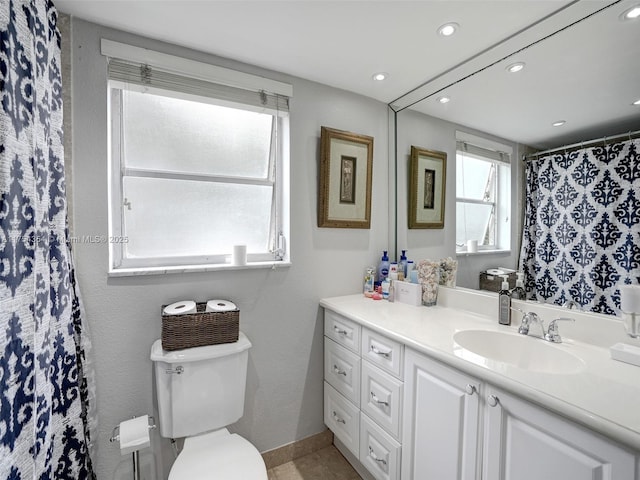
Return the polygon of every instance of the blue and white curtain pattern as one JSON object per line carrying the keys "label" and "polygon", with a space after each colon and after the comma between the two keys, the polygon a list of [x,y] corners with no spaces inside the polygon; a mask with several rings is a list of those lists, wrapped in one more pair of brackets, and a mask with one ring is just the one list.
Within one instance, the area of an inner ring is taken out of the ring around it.
{"label": "blue and white curtain pattern", "polygon": [[619,284],[639,284],[640,268],[640,140],[636,139],[613,144],[552,155],[528,162],[526,166],[526,194],[525,221],[519,267],[525,274],[527,292],[533,292],[532,297],[550,303],[562,304],[571,298],[585,310],[614,315],[620,312]]}
{"label": "blue and white curtain pattern", "polygon": [[89,418],[90,407],[86,357],[87,339],[68,238],[64,172],[60,38],[55,7],[47,0],[0,0],[0,354],[0,478],[13,480],[38,479],[95,479],[89,454],[93,418]]}

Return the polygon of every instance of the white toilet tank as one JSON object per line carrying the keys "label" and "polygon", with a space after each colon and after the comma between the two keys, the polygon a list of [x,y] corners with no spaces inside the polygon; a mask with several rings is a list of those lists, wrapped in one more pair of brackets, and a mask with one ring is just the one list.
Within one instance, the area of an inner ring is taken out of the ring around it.
{"label": "white toilet tank", "polygon": [[236,422],[243,415],[248,357],[248,350],[252,344],[241,331],[237,342],[171,351],[163,351],[160,340],[155,341],[151,350],[151,359],[155,365],[156,388],[159,414],[160,433],[163,437],[172,438],[186,437],[221,428]]}

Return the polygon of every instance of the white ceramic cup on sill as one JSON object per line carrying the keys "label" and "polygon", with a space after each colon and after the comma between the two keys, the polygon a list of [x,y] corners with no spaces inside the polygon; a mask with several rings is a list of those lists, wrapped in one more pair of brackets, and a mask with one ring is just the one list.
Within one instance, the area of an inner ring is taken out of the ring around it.
{"label": "white ceramic cup on sill", "polygon": [[467,253],[477,253],[478,245],[478,241],[476,240],[468,240],[467,243]]}
{"label": "white ceramic cup on sill", "polygon": [[233,248],[232,261],[232,265],[237,266],[241,266],[246,265],[247,261],[247,254],[246,245],[234,245]]}

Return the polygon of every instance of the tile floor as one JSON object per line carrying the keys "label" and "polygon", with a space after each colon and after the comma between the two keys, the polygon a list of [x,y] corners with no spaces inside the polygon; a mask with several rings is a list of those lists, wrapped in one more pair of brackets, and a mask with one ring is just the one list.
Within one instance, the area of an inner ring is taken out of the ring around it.
{"label": "tile floor", "polygon": [[332,445],[312,453],[267,470],[269,480],[361,480],[361,478],[337,449]]}

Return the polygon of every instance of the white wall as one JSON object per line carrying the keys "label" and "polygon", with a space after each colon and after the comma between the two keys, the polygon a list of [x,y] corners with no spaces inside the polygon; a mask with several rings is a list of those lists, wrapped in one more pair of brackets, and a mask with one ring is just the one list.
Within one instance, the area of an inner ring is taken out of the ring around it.
{"label": "white wall", "polygon": [[[478,288],[478,277],[480,271],[499,266],[516,269],[519,254],[522,201],[521,182],[516,181],[521,174],[521,146],[513,142],[482,133],[475,130],[409,110],[404,110],[397,114],[397,231],[397,241],[398,255],[402,249],[407,249],[408,258],[415,261],[428,258],[434,260],[450,256],[459,261],[457,285],[469,288]],[[455,224],[456,190],[455,172],[456,168],[456,131],[463,131],[511,146],[514,150],[511,167],[512,180],[511,225],[511,251],[507,253],[481,254],[468,256],[464,255],[456,256],[456,228]],[[447,156],[445,214],[444,229],[408,229],[408,192],[411,145],[425,149],[445,152]]]}
{"label": "white wall", "polygon": [[[254,343],[250,353],[245,416],[231,429],[245,436],[263,452],[324,430],[322,418],[322,322],[318,301],[321,297],[360,292],[365,266],[376,262],[389,241],[388,111],[385,104],[344,91],[108,29],[84,21],[72,19],[73,211],[74,235],[107,235],[107,161],[106,60],[99,52],[100,38],[106,38],[293,83],[294,97],[291,103],[291,247],[293,264],[290,268],[121,278],[109,278],[107,244],[76,244],[74,250],[79,280],[94,349],[99,421],[98,454],[94,460],[99,479],[130,478],[130,458],[121,456],[117,447],[108,441],[114,426],[130,417],[154,412],[154,383],[149,353],[152,342],[160,336],[160,306],[180,299],[230,298],[239,305],[241,328]],[[371,136],[375,138],[371,230],[320,228],[316,227],[317,181],[320,126],[327,126]],[[155,435],[153,449],[158,468],[157,478],[166,478],[172,458],[168,443]],[[153,463],[153,457],[146,453],[142,463]]]}

